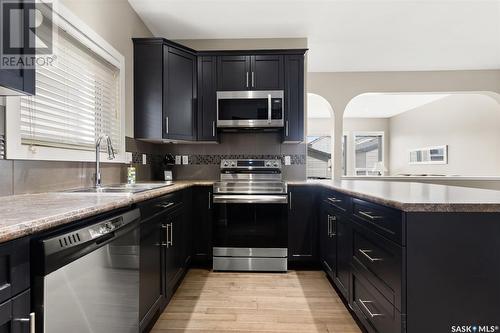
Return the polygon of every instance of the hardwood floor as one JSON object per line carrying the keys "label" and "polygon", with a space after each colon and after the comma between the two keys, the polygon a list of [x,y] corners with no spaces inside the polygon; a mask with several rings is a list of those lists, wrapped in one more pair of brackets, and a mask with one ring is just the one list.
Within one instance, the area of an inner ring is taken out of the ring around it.
{"label": "hardwood floor", "polygon": [[200,269],[191,269],[168,306],[153,328],[152,333],[181,332],[309,332],[352,333],[361,332],[323,273],[318,271],[290,271],[286,274],[248,273],[218,273]]}

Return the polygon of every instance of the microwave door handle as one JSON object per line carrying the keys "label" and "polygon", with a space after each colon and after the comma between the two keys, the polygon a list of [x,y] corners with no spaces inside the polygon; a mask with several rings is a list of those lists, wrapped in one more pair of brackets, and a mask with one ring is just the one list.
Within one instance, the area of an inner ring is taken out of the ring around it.
{"label": "microwave door handle", "polygon": [[271,94],[268,94],[268,124],[271,124],[271,120],[272,114],[271,116],[272,108],[272,103]]}

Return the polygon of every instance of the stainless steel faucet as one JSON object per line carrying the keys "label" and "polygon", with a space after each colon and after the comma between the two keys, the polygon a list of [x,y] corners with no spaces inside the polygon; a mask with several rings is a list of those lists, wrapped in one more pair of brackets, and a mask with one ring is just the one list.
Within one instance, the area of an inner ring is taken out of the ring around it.
{"label": "stainless steel faucet", "polygon": [[113,160],[115,158],[115,154],[111,139],[108,135],[102,133],[96,141],[95,149],[96,153],[96,165],[95,182],[95,186],[100,188],[101,184],[100,159],[100,148],[102,141],[102,140],[106,140],[108,158],[109,160]]}

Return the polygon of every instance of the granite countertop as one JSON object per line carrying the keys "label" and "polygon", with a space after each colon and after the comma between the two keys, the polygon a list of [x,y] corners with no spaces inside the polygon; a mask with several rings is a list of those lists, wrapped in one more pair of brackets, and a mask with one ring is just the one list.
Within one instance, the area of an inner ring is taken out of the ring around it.
{"label": "granite countertop", "polygon": [[[193,186],[200,185],[211,186],[215,181],[177,181],[172,185],[134,194],[98,193],[78,193],[64,192],[20,195],[2,197],[0,204],[0,243],[35,233],[119,208],[126,207],[136,203]],[[290,181],[288,185],[304,185],[319,186],[336,190],[358,198],[381,204],[408,212],[500,212],[500,191],[420,183],[365,180],[344,180],[340,181],[322,180],[310,180],[306,181]]]}
{"label": "granite countertop", "polygon": [[319,185],[323,187],[332,189],[358,198],[367,200],[407,212],[500,212],[500,191],[493,190],[423,183],[411,182],[364,180],[341,180],[337,181],[327,180],[309,180],[305,181],[288,182],[289,185]]}
{"label": "granite countertop", "polygon": [[78,220],[130,205],[169,193],[197,185],[212,185],[214,181],[176,181],[173,185],[137,193],[81,193],[61,192],[34,194],[17,195],[1,197],[0,206],[0,243],[35,233]]}

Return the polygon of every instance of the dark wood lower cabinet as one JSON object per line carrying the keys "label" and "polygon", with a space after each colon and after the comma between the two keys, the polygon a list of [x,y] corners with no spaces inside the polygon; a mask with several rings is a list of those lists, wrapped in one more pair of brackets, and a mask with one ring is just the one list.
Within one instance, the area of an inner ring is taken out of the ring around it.
{"label": "dark wood lower cabinet", "polygon": [[318,252],[317,223],[319,206],[318,193],[313,186],[289,186],[288,201],[289,210],[288,211],[288,253],[289,263],[306,264],[312,264],[317,263],[318,259],[317,252]]}
{"label": "dark wood lower cabinet", "polygon": [[162,227],[164,215],[159,215],[158,217],[142,222],[140,231],[141,235],[140,242],[140,274],[139,311],[140,325],[141,331],[145,330],[150,322],[162,309],[162,304],[166,295],[163,281],[164,277],[162,260],[164,256],[163,244],[165,239]]}

